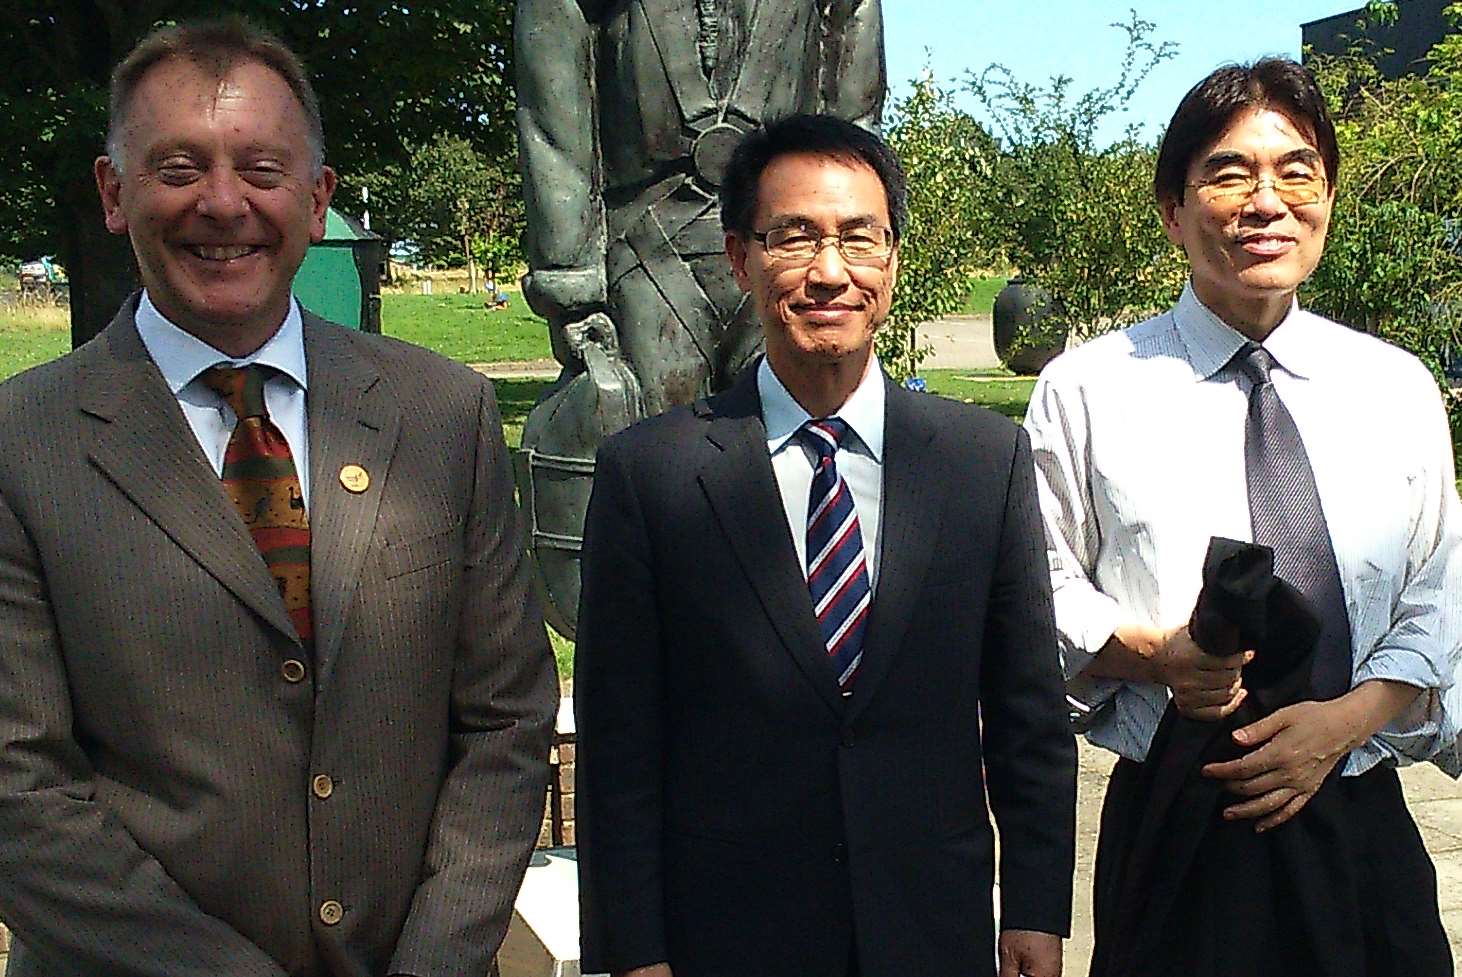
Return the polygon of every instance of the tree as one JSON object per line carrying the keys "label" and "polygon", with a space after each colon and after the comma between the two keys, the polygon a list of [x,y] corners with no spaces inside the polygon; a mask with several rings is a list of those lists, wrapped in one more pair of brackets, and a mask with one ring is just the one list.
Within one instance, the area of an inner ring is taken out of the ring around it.
{"label": "tree", "polygon": [[1001,248],[1025,279],[1046,289],[1057,298],[1047,325],[1055,335],[1023,336],[1030,345],[1045,345],[1069,332],[1078,340],[1136,321],[1170,304],[1180,289],[1185,272],[1181,257],[1166,238],[1151,190],[1156,150],[1130,125],[1121,138],[1104,148],[1098,144],[1098,127],[1107,117],[1124,108],[1152,69],[1175,54],[1175,45],[1150,39],[1155,26],[1132,13],[1128,21],[1112,24],[1126,34],[1127,43],[1115,83],[1073,96],[1070,77],[1055,76],[1044,87],[1020,81],[1005,67],[994,63],[979,73],[969,72],[964,83],[991,119],[1001,147],[992,175],[981,183],[990,246]]}
{"label": "tree", "polygon": [[[1313,59],[1312,65],[1333,108],[1342,163],[1325,254],[1314,276],[1303,289],[1303,302],[1321,312],[1410,350],[1432,369],[1446,390],[1443,368],[1448,356],[1462,350],[1462,164],[1462,5],[1454,3],[1446,9],[1454,28],[1429,54],[1427,73],[1384,80],[1373,62],[1378,53],[1361,36],[1348,56]],[[1448,398],[1455,440],[1462,444],[1462,399]],[[1371,3],[1367,15],[1382,20],[1391,15],[1387,4]]]}
{"label": "tree", "polygon": [[892,107],[886,134],[889,143],[898,154],[908,177],[908,219],[900,245],[899,280],[889,318],[876,337],[879,358],[891,369],[912,377],[928,350],[917,346],[915,326],[958,311],[969,291],[971,275],[997,260],[986,247],[982,229],[988,218],[976,186],[988,177],[996,151],[993,139],[973,118],[954,104],[950,93],[939,88],[929,73],[913,83],[913,93]]}
{"label": "tree", "polygon": [[520,177],[512,154],[490,157],[459,136],[440,134],[413,150],[407,167],[391,167],[372,181],[371,196],[378,215],[395,237],[415,242],[427,263],[468,266],[470,291],[477,291],[477,266],[480,261],[493,281],[504,267],[521,260],[518,240],[524,224]]}
{"label": "tree", "polygon": [[239,13],[282,37],[306,62],[322,100],[328,159],[343,176],[338,198],[347,209],[358,209],[362,175],[407,162],[411,146],[424,144],[440,132],[452,132],[491,157],[501,158],[511,144],[511,0],[163,0],[29,0],[0,10],[0,40],[13,55],[0,80],[0,176],[0,250],[58,251],[71,274],[73,338],[83,341],[104,325],[137,278],[126,240],[106,234],[91,176],[91,160],[102,151],[106,120],[107,81],[112,68],[152,27],[184,18]]}

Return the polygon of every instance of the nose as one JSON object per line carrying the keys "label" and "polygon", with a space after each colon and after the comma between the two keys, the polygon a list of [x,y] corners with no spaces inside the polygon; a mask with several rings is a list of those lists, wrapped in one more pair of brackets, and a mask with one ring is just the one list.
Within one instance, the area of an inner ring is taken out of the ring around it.
{"label": "nose", "polygon": [[1261,217],[1276,217],[1281,216],[1287,211],[1287,206],[1277,193],[1272,180],[1265,179],[1258,182],[1252,195],[1246,203],[1245,211]]}
{"label": "nose", "polygon": [[823,239],[807,271],[808,285],[840,293],[846,287],[850,279],[847,264],[839,249],[835,238]]}
{"label": "nose", "polygon": [[230,221],[239,219],[247,213],[249,206],[244,190],[244,181],[229,168],[214,168],[209,170],[200,183],[197,209],[200,214],[218,221]]}

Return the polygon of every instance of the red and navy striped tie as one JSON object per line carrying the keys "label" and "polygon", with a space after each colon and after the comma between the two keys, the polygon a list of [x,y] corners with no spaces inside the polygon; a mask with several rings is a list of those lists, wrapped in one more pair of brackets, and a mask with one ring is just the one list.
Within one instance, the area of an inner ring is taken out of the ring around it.
{"label": "red and navy striped tie", "polygon": [[850,690],[861,660],[871,598],[871,589],[860,526],[851,492],[835,466],[835,454],[849,427],[838,417],[808,420],[797,435],[816,452],[817,460],[810,491],[807,525],[807,576],[813,607],[841,689]]}

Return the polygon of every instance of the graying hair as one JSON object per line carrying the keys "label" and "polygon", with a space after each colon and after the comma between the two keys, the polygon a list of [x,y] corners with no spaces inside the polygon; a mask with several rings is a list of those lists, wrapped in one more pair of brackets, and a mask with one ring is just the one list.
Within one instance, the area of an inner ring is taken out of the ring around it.
{"label": "graying hair", "polygon": [[318,177],[324,161],[324,135],[318,100],[301,60],[277,37],[237,16],[216,19],[187,21],[153,31],[139,42],[112,73],[110,87],[110,116],[105,149],[119,173],[124,167],[122,135],[135,91],[147,72],[160,63],[176,59],[188,61],[221,82],[240,64],[257,62],[277,73],[296,96],[306,118],[312,175]]}

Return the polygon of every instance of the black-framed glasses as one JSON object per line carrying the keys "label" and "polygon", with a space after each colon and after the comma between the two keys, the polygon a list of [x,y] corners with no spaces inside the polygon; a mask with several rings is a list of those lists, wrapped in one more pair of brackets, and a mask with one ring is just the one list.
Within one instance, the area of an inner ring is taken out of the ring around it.
{"label": "black-framed glasses", "polygon": [[1206,203],[1233,206],[1244,206],[1265,186],[1269,186],[1284,204],[1291,207],[1311,205],[1320,202],[1326,194],[1327,181],[1323,175],[1310,173],[1296,173],[1270,178],[1260,178],[1251,174],[1233,172],[1225,173],[1189,184]]}
{"label": "black-framed glasses", "polygon": [[891,228],[874,225],[858,225],[845,228],[834,234],[821,234],[818,229],[800,224],[773,227],[765,232],[753,232],[751,236],[763,246],[769,256],[778,260],[793,262],[811,262],[829,241],[835,246],[845,261],[854,264],[878,264],[887,259],[893,252],[894,238]]}

